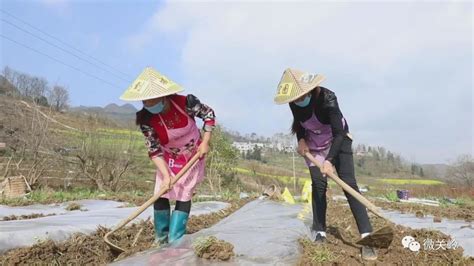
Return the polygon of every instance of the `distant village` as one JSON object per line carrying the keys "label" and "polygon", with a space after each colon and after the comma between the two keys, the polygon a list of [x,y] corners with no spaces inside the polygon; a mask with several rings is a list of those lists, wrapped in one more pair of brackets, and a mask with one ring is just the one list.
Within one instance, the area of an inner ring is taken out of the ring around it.
{"label": "distant village", "polygon": [[[271,137],[265,137],[259,136],[254,133],[242,136],[239,132],[231,131],[228,132],[233,140],[232,146],[239,150],[241,154],[248,154],[246,153],[251,152],[256,148],[257,148],[263,151],[269,150],[281,152],[296,152],[297,144],[296,137],[291,134],[287,134],[279,133],[275,134]],[[354,155],[361,157],[373,157],[374,153],[378,153],[385,154],[386,151],[380,147],[372,147],[361,144],[354,147]],[[394,156],[389,151],[387,154],[389,158]]]}
{"label": "distant village", "polygon": [[234,140],[232,146],[239,150],[241,153],[245,154],[252,151],[256,148],[263,150],[271,150],[281,152],[292,152],[296,151],[296,136],[289,134],[278,133],[270,137],[261,137],[253,133],[242,136],[237,132],[231,132],[230,134]]}

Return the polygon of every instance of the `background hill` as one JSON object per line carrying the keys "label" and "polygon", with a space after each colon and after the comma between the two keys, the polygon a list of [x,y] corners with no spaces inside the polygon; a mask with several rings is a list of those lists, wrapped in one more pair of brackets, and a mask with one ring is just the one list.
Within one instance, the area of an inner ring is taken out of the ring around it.
{"label": "background hill", "polygon": [[78,113],[84,115],[91,115],[106,118],[111,120],[115,122],[121,126],[129,127],[134,125],[135,114],[138,110],[134,106],[130,104],[118,105],[113,103],[103,107],[99,107],[95,106],[91,107],[84,106],[74,107],[70,108],[70,112],[74,113]]}

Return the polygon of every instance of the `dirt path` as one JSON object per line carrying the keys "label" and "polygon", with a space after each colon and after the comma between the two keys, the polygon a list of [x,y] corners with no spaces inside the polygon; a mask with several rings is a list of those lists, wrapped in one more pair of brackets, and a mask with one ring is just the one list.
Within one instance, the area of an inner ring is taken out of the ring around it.
{"label": "dirt path", "polygon": [[[460,246],[455,249],[443,250],[424,250],[424,241],[432,240],[436,242],[438,240],[448,243],[451,239],[447,236],[437,231],[423,230],[415,230],[402,226],[391,224],[395,230],[395,235],[392,244],[389,248],[378,250],[378,259],[374,262],[366,262],[361,259],[359,247],[350,244],[349,242],[355,242],[359,236],[355,222],[348,206],[341,202],[329,201],[327,223],[329,227],[328,242],[325,246],[316,246],[310,241],[300,240],[300,243],[303,248],[303,255],[300,260],[299,265],[319,265],[322,263],[330,265],[335,265],[339,264],[348,265],[358,265],[362,264],[377,265],[435,265],[447,265],[451,264],[466,265],[474,265],[474,258],[467,258],[463,257],[463,250]],[[418,252],[414,252],[404,248],[401,243],[402,238],[408,235],[414,237],[420,244],[422,249]],[[371,215],[371,220],[372,224],[375,229],[380,228],[385,224],[383,220],[375,216]]]}
{"label": "dirt path", "polygon": [[[117,259],[122,259],[133,254],[150,248],[154,239],[154,232],[153,223],[148,220],[131,225],[120,231],[112,237],[112,241],[122,247],[129,251],[121,254],[114,254],[103,240],[103,236],[110,230],[106,228],[100,227],[91,235],[80,234],[80,233],[74,235],[67,240],[59,243],[51,241],[40,242],[31,247],[14,249],[9,251],[0,257],[0,265],[7,265],[20,264],[37,265],[42,264],[55,265],[61,265],[70,264],[85,265],[89,264],[100,265],[106,264],[112,262]],[[192,216],[189,221],[189,232],[192,233],[211,226],[241,207],[248,201],[242,200],[231,204],[229,208],[216,213],[197,216]],[[131,246],[140,231],[138,238],[134,247]]]}

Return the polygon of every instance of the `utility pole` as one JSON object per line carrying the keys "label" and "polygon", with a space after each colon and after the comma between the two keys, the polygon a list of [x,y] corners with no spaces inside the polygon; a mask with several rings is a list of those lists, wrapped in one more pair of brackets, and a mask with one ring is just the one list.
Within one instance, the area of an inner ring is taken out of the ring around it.
{"label": "utility pole", "polygon": [[293,171],[294,187],[294,195],[296,192],[296,182],[295,167],[295,157],[294,150],[292,151]]}

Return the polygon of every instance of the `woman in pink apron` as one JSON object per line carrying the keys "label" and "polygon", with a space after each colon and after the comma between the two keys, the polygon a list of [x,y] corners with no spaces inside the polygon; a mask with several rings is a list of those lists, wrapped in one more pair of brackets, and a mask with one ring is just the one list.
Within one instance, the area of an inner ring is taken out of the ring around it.
{"label": "woman in pink apron", "polygon": [[[327,175],[335,168],[340,178],[354,189],[359,192],[355,177],[352,150],[352,138],[349,132],[349,127],[340,110],[335,93],[319,85],[324,79],[323,75],[312,74],[288,68],[284,73],[279,85],[275,102],[279,104],[288,103],[293,115],[292,132],[297,135],[298,147],[298,153],[304,156],[309,151],[323,166],[322,171],[314,165],[305,157],[311,175],[312,183],[313,232],[315,232],[315,242],[321,244],[326,243],[326,213],[327,203],[326,199],[327,181]],[[350,194],[345,193],[362,238],[369,235],[372,231],[366,208]],[[374,261],[377,257],[375,250],[367,246],[363,246],[361,252],[364,259]]]}
{"label": "woman in pink apron", "polygon": [[[156,174],[155,193],[159,191],[161,187],[165,187],[169,190],[154,203],[154,223],[157,243],[162,244],[175,241],[184,235],[191,207],[191,200],[196,186],[204,179],[205,169],[205,156],[209,151],[209,143],[212,131],[215,125],[215,118],[214,111],[206,105],[201,103],[198,98],[191,94],[186,96],[175,94],[183,89],[177,86],[171,81],[154,70],[147,68],[132,86],[126,92],[122,98],[133,99],[141,98],[144,108],[137,113],[136,121],[145,137],[149,156],[157,168]],[[171,187],[170,185],[171,177],[177,174],[196,153],[200,154],[200,160],[190,169]],[[203,129],[204,133],[202,138],[195,121],[195,117],[201,118],[204,123]],[[175,210],[170,214],[170,200],[176,200]],[[163,84],[154,90],[155,84]],[[136,92],[141,90],[141,94]],[[148,86],[143,88],[139,86]]]}

